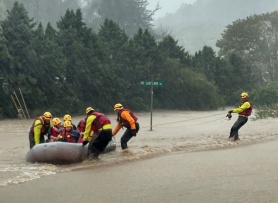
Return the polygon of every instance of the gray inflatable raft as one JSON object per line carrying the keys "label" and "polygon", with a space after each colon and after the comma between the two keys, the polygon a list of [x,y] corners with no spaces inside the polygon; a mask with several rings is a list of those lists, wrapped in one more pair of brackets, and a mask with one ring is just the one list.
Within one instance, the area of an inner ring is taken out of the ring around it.
{"label": "gray inflatable raft", "polygon": [[[88,144],[85,146],[82,145],[82,143],[78,143],[56,142],[51,142],[49,143],[45,143],[36,145],[31,149],[27,152],[26,159],[27,162],[35,163],[36,162],[51,163],[56,164],[75,163],[84,161],[87,157],[88,148]],[[116,149],[116,142],[114,136],[107,146],[104,151],[104,153],[112,151]]]}

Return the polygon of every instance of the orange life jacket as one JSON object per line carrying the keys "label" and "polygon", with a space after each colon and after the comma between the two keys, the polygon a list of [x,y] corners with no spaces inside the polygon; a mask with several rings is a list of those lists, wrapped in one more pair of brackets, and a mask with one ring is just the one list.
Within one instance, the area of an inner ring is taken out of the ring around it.
{"label": "orange life jacket", "polygon": [[121,125],[127,128],[130,128],[131,127],[129,122],[123,118],[121,116],[122,111],[128,111],[130,115],[134,120],[136,122],[138,119],[134,113],[128,109],[123,109],[119,111],[117,121],[118,121],[122,124]]}

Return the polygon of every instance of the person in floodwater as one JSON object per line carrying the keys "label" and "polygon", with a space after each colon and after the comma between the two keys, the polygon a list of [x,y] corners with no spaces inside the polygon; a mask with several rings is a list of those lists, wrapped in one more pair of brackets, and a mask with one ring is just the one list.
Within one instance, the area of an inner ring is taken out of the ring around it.
{"label": "person in floodwater", "polygon": [[83,137],[85,130],[86,124],[87,116],[85,117],[81,120],[79,122],[77,126],[77,129],[80,134],[80,137],[78,142],[84,143],[83,142]]}
{"label": "person in floodwater", "polygon": [[29,137],[30,149],[34,147],[36,145],[42,143],[46,142],[45,141],[44,135],[46,135],[47,134],[49,129],[51,126],[50,121],[52,117],[51,113],[50,112],[46,112],[41,116],[37,117],[34,121],[30,129],[29,133]]}
{"label": "person in floodwater", "polygon": [[112,126],[110,120],[103,114],[95,111],[91,106],[86,109],[86,113],[87,117],[85,130],[83,138],[83,146],[84,146],[88,143],[89,143],[88,150],[88,158],[97,160],[99,156],[104,150],[112,138]]}
{"label": "person in floodwater", "polygon": [[124,128],[125,126],[126,130],[122,136],[121,139],[121,146],[122,150],[124,150],[128,148],[127,143],[131,138],[136,136],[139,130],[139,124],[137,121],[138,119],[133,112],[128,109],[124,109],[123,105],[119,103],[114,105],[114,110],[117,114],[117,124],[112,134],[113,134],[114,137],[123,126]]}
{"label": "person in floodwater", "polygon": [[52,121],[52,127],[50,127],[50,129],[48,131],[48,136],[47,134],[49,142],[54,142],[58,140],[59,139],[59,135],[60,135],[62,131],[61,120],[58,118],[53,118]]}
{"label": "person in floodwater", "polygon": [[63,118],[64,122],[66,121],[70,121],[72,125],[73,129],[73,130],[77,130],[76,124],[75,126],[72,122],[72,118],[71,115],[67,114],[66,115],[65,114]]}
{"label": "person in floodwater", "polygon": [[79,138],[80,135],[78,131],[73,129],[72,125],[70,121],[65,121],[63,126],[64,128],[59,137],[57,141],[65,142],[76,143],[78,142]]}
{"label": "person in floodwater", "polygon": [[248,116],[250,116],[252,111],[252,103],[248,100],[249,96],[248,93],[244,92],[241,95],[241,104],[239,107],[232,110],[228,111],[227,117],[230,118],[232,113],[238,113],[238,118],[232,127],[230,131],[230,134],[229,139],[233,141],[235,141],[240,140],[238,132],[241,127],[248,121]]}

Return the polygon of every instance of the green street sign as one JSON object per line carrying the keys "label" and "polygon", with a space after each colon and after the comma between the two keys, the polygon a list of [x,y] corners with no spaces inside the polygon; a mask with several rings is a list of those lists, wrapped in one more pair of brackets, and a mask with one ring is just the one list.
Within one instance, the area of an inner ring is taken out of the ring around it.
{"label": "green street sign", "polygon": [[154,82],[150,81],[141,81],[140,84],[143,85],[148,85],[159,86],[163,86],[164,85],[164,81],[152,81]]}

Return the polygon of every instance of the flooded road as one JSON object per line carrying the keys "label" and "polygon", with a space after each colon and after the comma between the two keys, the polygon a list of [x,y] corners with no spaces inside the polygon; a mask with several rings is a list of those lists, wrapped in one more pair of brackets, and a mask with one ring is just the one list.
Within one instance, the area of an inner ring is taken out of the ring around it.
{"label": "flooded road", "polygon": [[[120,138],[124,131],[123,129],[116,135],[117,147],[115,151],[100,155],[100,161],[96,162],[91,162],[85,161],[81,163],[66,165],[57,165],[38,163],[33,164],[26,162],[26,154],[29,149],[28,133],[33,120],[8,120],[0,121],[0,187],[7,187],[10,185],[22,184],[51,175],[65,172],[103,167],[108,167],[114,165],[121,165],[130,162],[142,161],[157,156],[170,155],[175,152],[187,153],[192,152],[223,149],[227,148],[242,147],[271,140],[274,140],[278,138],[277,124],[278,120],[274,119],[256,120],[251,116],[247,124],[241,128],[239,132],[240,141],[236,143],[227,140],[229,133],[231,127],[238,117],[234,114],[232,120],[228,121],[225,117],[227,111],[210,111],[206,112],[184,111],[158,111],[153,113],[153,124],[152,131],[150,131],[150,117],[149,113],[137,113],[141,127],[137,136],[133,138],[128,142],[129,148],[129,152],[122,152],[120,145]],[[114,128],[116,115],[108,115],[112,122]],[[83,118],[81,117],[73,117],[73,123],[76,124]]]}

